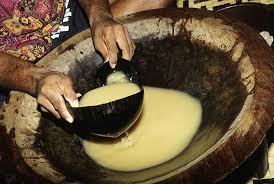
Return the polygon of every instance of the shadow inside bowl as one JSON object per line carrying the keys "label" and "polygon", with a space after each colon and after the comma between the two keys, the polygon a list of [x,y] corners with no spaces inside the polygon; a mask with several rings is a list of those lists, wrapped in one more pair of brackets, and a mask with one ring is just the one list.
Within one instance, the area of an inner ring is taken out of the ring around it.
{"label": "shadow inside bowl", "polygon": [[[203,114],[202,123],[200,128],[188,147],[180,154],[175,158],[163,164],[142,171],[130,172],[118,172],[106,169],[98,165],[85,154],[78,137],[70,133],[70,127],[65,128],[61,128],[47,118],[41,118],[43,135],[40,139],[40,146],[51,158],[52,162],[62,169],[62,172],[73,179],[83,181],[89,183],[113,183],[140,182],[169,173],[189,163],[200,156],[215,144],[228,130],[231,124],[241,109],[246,98],[247,94],[245,86],[240,82],[240,74],[235,63],[230,60],[225,54],[214,51],[206,47],[195,45],[178,37],[171,37],[161,40],[136,40],[136,51],[133,60],[141,67],[141,81],[144,86],[150,86],[175,89],[187,92],[201,100],[203,108]],[[91,89],[95,88],[95,74],[102,60],[95,52],[91,57],[87,57],[84,62],[76,64],[69,73],[73,80],[76,90],[83,94]]]}

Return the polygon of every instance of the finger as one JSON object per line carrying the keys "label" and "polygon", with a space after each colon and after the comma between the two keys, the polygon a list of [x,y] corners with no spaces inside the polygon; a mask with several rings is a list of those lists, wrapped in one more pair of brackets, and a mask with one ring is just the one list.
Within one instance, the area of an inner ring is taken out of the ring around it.
{"label": "finger", "polygon": [[41,111],[45,112],[49,112],[47,109],[42,106],[41,107]]}
{"label": "finger", "polygon": [[129,44],[130,50],[130,59],[128,60],[131,60],[134,54],[136,46],[135,45],[129,34],[129,33],[126,27],[123,27],[125,35]]}
{"label": "finger", "polygon": [[124,32],[124,31],[123,27],[119,25],[120,26],[115,26],[114,31],[114,32],[116,39],[118,45],[122,51],[122,57],[127,60],[130,60],[131,58],[131,53],[129,43]]}
{"label": "finger", "polygon": [[104,37],[103,36],[105,43],[108,50],[108,53],[110,65],[112,68],[116,68],[115,67],[117,63],[117,55],[118,51],[116,43],[116,38],[113,31],[112,26],[108,26],[105,28]]}
{"label": "finger", "polygon": [[37,98],[38,105],[39,104],[43,106],[43,107],[53,114],[56,118],[60,119],[61,118],[60,114],[56,111],[54,107],[50,102],[45,96],[39,95]]}
{"label": "finger", "polygon": [[106,46],[102,37],[95,37],[94,39],[94,43],[95,49],[99,51],[101,53],[105,60],[105,62],[109,61],[108,51]]}
{"label": "finger", "polygon": [[68,78],[64,78],[66,79],[62,80],[62,84],[59,83],[59,81],[57,81],[58,85],[62,89],[62,94],[63,94],[65,99],[69,102],[72,107],[79,107],[79,102],[76,94],[74,90],[73,89],[73,85],[72,81]]}
{"label": "finger", "polygon": [[48,94],[48,99],[52,104],[57,111],[58,111],[62,118],[63,118],[70,123],[74,122],[73,121],[73,118],[67,109],[65,105],[65,102],[60,91],[55,91],[55,93],[53,94]]}

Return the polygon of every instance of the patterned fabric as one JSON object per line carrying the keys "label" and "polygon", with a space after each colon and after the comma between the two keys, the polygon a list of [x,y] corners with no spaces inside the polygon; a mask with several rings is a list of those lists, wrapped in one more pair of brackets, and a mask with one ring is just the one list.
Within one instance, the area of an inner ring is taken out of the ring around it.
{"label": "patterned fabric", "polygon": [[177,0],[177,6],[180,7],[200,8],[205,8],[209,10],[214,10],[214,8],[217,8],[221,6],[227,6],[232,5],[238,3],[259,3],[268,5],[270,4],[274,4],[274,0]]}
{"label": "patterned fabric", "polygon": [[56,32],[61,23],[64,12],[64,0],[0,0],[0,52],[8,53],[21,58],[24,60],[34,61],[49,52],[52,46],[51,33]]}

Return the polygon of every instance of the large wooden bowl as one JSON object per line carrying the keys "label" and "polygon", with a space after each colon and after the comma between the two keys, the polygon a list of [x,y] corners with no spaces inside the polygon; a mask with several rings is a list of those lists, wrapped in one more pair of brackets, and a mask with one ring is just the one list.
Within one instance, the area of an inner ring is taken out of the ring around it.
{"label": "large wooden bowl", "polygon": [[[218,181],[231,172],[250,156],[263,139],[271,125],[274,114],[274,54],[257,32],[244,24],[216,13],[193,9],[163,9],[139,13],[125,17],[120,20],[128,29],[137,46],[136,53],[133,60],[142,67],[144,85],[175,89],[186,91],[199,98],[203,105],[203,123],[188,148],[175,158],[161,165],[138,172],[118,172],[106,169],[97,165],[85,154],[78,138],[73,133],[71,126],[48,116],[42,115],[37,109],[37,104],[34,98],[24,93],[12,92],[9,102],[3,109],[2,122],[8,132],[13,131],[15,143],[9,143],[17,148],[23,162],[30,167],[33,171],[49,181],[57,183],[62,182],[81,181],[85,183],[193,183],[210,183]],[[83,93],[94,87],[94,75],[102,59],[93,49],[92,41],[89,37],[89,31],[84,31],[63,44],[41,60],[37,65],[69,74],[73,79],[77,92]]]}

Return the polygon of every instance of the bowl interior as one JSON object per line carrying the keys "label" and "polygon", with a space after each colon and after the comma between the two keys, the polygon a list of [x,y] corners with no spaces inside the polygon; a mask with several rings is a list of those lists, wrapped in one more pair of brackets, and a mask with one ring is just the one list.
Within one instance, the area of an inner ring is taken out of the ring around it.
{"label": "bowl interior", "polygon": [[[52,162],[61,168],[62,172],[74,179],[84,181],[90,183],[105,183],[142,182],[169,173],[190,163],[203,154],[217,142],[228,130],[231,124],[240,111],[247,96],[246,87],[242,84],[236,62],[231,61],[227,55],[210,49],[206,47],[193,44],[179,37],[170,37],[162,40],[152,40],[146,39],[140,40],[136,40],[136,51],[133,60],[141,67],[141,82],[143,85],[175,89],[186,92],[200,99],[203,107],[203,114],[202,123],[200,128],[188,147],[180,154],[175,158],[163,164],[145,170],[134,172],[118,172],[103,168],[90,159],[84,152],[79,139],[76,135],[72,134],[71,125],[45,117],[41,119],[41,126],[43,133],[39,143],[41,149],[50,155]],[[75,89],[82,94],[95,87],[95,75],[98,68],[102,62],[102,58],[94,52],[91,57],[87,57],[84,62],[76,64],[70,71],[69,74],[72,78],[75,85]]]}

